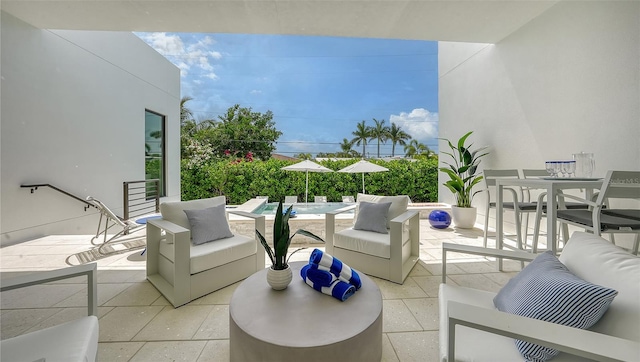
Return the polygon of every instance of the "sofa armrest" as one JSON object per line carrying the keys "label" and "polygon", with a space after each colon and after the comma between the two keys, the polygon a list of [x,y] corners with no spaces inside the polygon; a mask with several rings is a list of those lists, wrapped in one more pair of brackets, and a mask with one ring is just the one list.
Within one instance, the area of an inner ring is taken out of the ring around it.
{"label": "sofa armrest", "polygon": [[455,361],[455,326],[460,325],[487,332],[534,343],[582,357],[602,361],[631,361],[637,359],[640,348],[640,343],[608,335],[525,317],[457,302],[449,301],[447,305],[448,323],[448,340],[447,361]]}
{"label": "sofa armrest", "polygon": [[38,272],[20,276],[3,279],[0,285],[0,291],[6,291],[45,283],[87,275],[88,315],[97,316],[97,263],[91,263],[89,264],[79,265],[50,271]]}
{"label": "sofa armrest", "polygon": [[392,224],[390,223],[400,223],[400,224],[404,223],[409,220],[411,221],[409,222],[419,222],[419,211],[417,210],[410,210],[406,211],[400,215],[389,221],[390,225]]}
{"label": "sofa armrest", "polygon": [[325,251],[332,256],[333,252],[333,248],[334,234],[336,231],[336,226],[335,221],[336,215],[352,210],[355,210],[356,205],[350,205],[345,207],[325,213]]}
{"label": "sofa armrest", "polygon": [[[227,210],[227,213],[236,215],[252,219],[254,223],[254,229],[260,232],[264,236],[266,232],[265,216],[249,212],[236,210]],[[256,248],[256,270],[261,270],[265,268],[265,251],[254,231],[252,236],[255,240],[257,245]]]}
{"label": "sofa armrest", "polygon": [[537,254],[516,250],[504,250],[456,244],[448,243],[443,243],[442,248],[443,252],[442,257],[442,283],[446,283],[446,264],[447,252],[455,252],[474,255],[493,257],[500,259],[506,259],[529,262],[533,260],[537,257]]}

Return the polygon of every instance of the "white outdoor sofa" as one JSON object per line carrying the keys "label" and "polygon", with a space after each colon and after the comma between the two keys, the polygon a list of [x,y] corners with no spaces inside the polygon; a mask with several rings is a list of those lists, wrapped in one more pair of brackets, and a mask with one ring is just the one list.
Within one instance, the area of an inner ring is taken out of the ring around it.
{"label": "white outdoor sofa", "polygon": [[0,344],[0,360],[4,361],[65,362],[91,362],[96,360],[98,345],[99,325],[97,315],[97,263],[92,263],[55,270],[35,273],[10,278],[2,279],[1,291],[5,291],[77,277],[87,276],[88,315],[71,321],[4,340]]}
{"label": "white outdoor sofa", "polygon": [[568,241],[559,259],[573,274],[591,283],[617,290],[618,294],[600,320],[588,330],[579,329],[498,311],[493,304],[495,293],[446,284],[446,257],[448,252],[464,253],[486,256],[494,256],[523,261],[532,261],[537,255],[519,251],[506,251],[443,243],[443,282],[440,286],[439,296],[440,310],[440,361],[523,361],[515,345],[514,338],[538,344],[561,351],[551,362],[598,360],[602,361],[640,361],[640,259],[599,236],[577,231]]}

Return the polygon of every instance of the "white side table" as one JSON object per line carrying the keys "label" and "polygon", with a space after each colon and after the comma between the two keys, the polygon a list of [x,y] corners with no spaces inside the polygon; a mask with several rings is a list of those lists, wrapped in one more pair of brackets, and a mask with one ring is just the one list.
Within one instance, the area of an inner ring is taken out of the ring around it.
{"label": "white side table", "polygon": [[293,279],[288,288],[282,291],[274,291],[266,282],[266,269],[255,273],[240,284],[233,294],[230,304],[230,361],[304,361],[308,362],[323,361],[380,361],[382,354],[382,298],[379,288],[370,278],[360,272],[363,287],[344,302],[319,292],[306,285],[299,275],[304,262],[294,262],[289,264],[293,271]]}

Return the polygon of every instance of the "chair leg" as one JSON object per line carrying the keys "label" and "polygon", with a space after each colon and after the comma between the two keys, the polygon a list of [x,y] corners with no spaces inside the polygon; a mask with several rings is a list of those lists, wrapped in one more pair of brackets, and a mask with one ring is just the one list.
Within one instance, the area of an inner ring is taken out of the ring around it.
{"label": "chair leg", "polygon": [[488,207],[486,208],[484,226],[484,230],[483,247],[486,248],[487,248],[488,238],[488,230],[489,224],[488,226],[489,218],[489,214],[490,208]]}
{"label": "chair leg", "polygon": [[638,255],[640,243],[640,233],[636,233],[636,235],[633,248],[633,253],[634,255]]}

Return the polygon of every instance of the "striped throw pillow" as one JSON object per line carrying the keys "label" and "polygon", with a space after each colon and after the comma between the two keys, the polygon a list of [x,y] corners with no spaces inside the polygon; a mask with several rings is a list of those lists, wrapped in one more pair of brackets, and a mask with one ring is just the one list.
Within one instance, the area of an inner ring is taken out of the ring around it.
{"label": "striped throw pillow", "polygon": [[[509,313],[577,328],[587,329],[597,322],[603,315],[618,292],[612,289],[592,284],[572,274],[556,257],[550,250],[539,256],[506,284],[494,298],[494,304],[498,310]],[[546,361],[557,355],[560,351],[520,340],[515,340],[517,348],[526,361],[537,362]]]}

